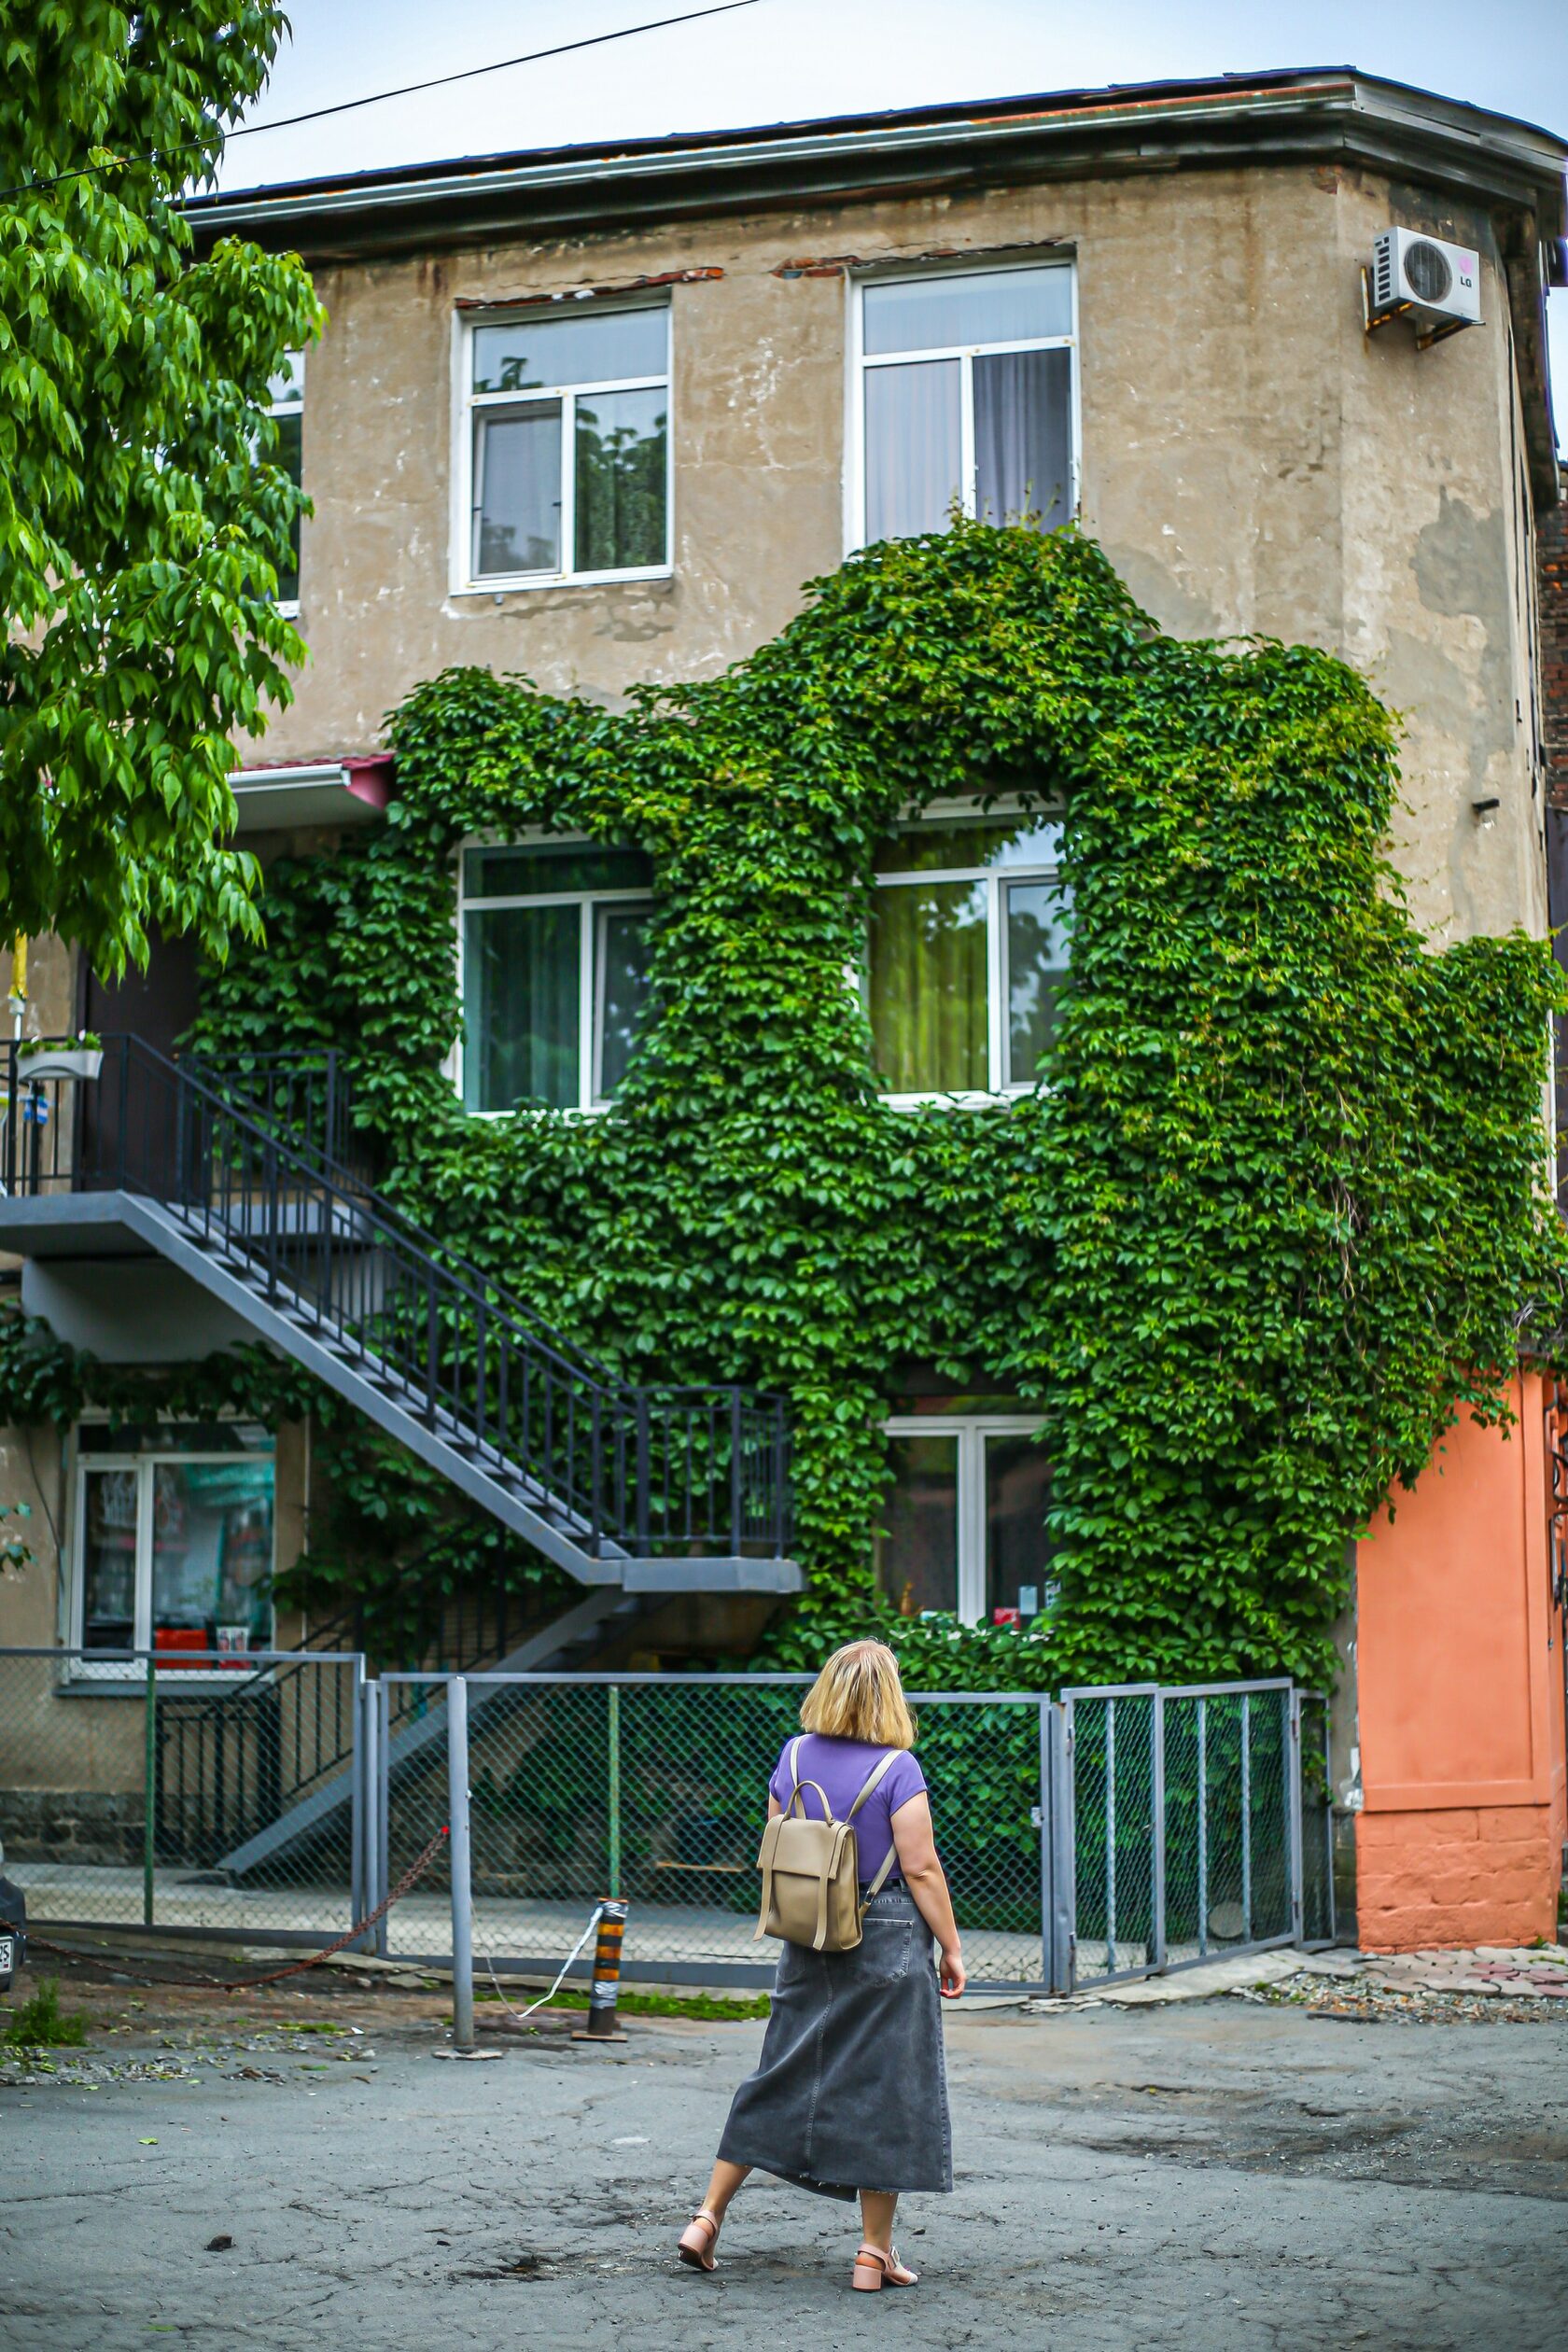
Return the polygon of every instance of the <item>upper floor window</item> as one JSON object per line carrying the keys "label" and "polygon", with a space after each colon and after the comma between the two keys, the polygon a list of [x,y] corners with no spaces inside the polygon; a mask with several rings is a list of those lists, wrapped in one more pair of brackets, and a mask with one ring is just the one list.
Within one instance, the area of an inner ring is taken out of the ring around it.
{"label": "upper floor window", "polygon": [[462,852],[459,897],[460,981],[465,1033],[461,1057],[461,1089],[466,1109],[504,1113],[518,1108],[590,1109],[609,1100],[626,1071],[648,996],[651,863],[641,851],[551,838],[527,844],[467,848]]}
{"label": "upper floor window", "polygon": [[[302,349],[286,353],[269,384],[269,408],[278,428],[273,461],[284,469],[298,488],[302,480],[302,415],[304,397],[305,355]],[[278,608],[289,612],[298,610],[300,587],[301,522],[296,514],[291,532],[292,566],[279,569],[276,595]]]}
{"label": "upper floor window", "polygon": [[879,851],[866,964],[869,1006],[877,1066],[894,1097],[1001,1094],[1033,1085],[1055,1027],[1057,994],[1069,963],[1071,894],[1057,877],[1061,825],[1029,812],[933,815],[901,828]]}
{"label": "upper floor window", "polygon": [[470,324],[464,330],[463,504],[457,584],[465,589],[656,574],[670,566],[669,313],[665,306],[612,310],[587,305],[568,313],[535,307],[506,320]]}
{"label": "upper floor window", "polygon": [[1076,508],[1074,429],[1074,270],[1070,262],[871,281],[859,287],[859,508],[852,535],[861,543],[944,529],[956,501],[965,514],[996,523],[1031,515],[1046,529],[1070,520]]}

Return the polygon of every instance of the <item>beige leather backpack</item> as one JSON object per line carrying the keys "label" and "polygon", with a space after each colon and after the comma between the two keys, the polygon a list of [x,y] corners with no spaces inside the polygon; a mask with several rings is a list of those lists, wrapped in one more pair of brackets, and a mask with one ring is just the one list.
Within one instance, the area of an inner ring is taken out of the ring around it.
{"label": "beige leather backpack", "polygon": [[[791,1799],[782,1813],[766,1822],[757,1863],[763,1877],[761,1912],[753,1941],[770,1935],[819,1952],[847,1952],[861,1943],[865,1905],[881,1890],[897,1855],[892,1845],[863,1902],[859,1899],[858,1854],[853,1817],[880,1782],[900,1751],[891,1748],[877,1761],[842,1823],[833,1819],[824,1792],[816,1781],[799,1782],[798,1768],[800,1739],[791,1749]],[[805,1815],[804,1788],[816,1788],[826,1818],[819,1820]]]}

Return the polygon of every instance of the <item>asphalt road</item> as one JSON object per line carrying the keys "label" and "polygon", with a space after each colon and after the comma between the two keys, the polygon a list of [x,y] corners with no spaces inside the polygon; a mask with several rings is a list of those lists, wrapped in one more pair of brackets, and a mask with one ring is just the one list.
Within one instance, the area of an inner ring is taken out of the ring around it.
{"label": "asphalt road", "polygon": [[[0,2342],[107,2352],[173,2334],[213,2347],[610,2347],[837,2352],[881,2330],[901,2347],[1060,2347],[1067,2352],[1362,2345],[1379,2352],[1558,2352],[1568,2329],[1568,2032],[1562,2020],[1538,2025],[1349,2023],[1227,1999],[1135,2013],[1100,2009],[1040,2018],[981,2012],[949,2019],[957,2193],[908,2201],[899,2237],[924,2283],[875,2304],[847,2289],[855,2230],[847,2212],[756,2177],[736,2202],[711,2279],[675,2263],[673,2239],[702,2188],[731,2087],[750,2062],[762,2026],[638,2021],[615,2054],[567,2044],[565,2020],[490,2065],[435,2064],[433,2024],[411,2021],[361,2035],[203,2040],[205,2059],[186,2048],[189,2022],[141,2051],[181,2070],[177,2079],[51,2080],[0,2093]],[[135,2032],[112,2045],[120,2062],[136,2057]]]}

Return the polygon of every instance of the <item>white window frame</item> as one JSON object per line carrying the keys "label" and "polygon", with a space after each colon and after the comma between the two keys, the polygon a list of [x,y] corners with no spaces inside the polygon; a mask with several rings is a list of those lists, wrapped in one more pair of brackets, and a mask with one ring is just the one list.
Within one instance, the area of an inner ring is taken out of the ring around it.
{"label": "white window frame", "polygon": [[[604,311],[656,310],[665,319],[665,367],[661,374],[536,386],[508,392],[476,393],[472,385],[474,337],[479,329],[506,325],[518,318],[563,315],[564,305],[531,302],[455,315],[454,325],[454,386],[450,592],[453,596],[497,596],[519,591],[563,585],[591,585],[666,578],[673,572],[674,516],[673,311],[669,301],[604,304]],[[575,411],[577,399],[611,391],[663,389],[665,395],[665,553],[653,566],[581,571],[575,568]],[[476,419],[482,411],[550,402],[561,402],[561,438],[560,569],[479,576],[473,570],[474,547]]]}
{"label": "white window frame", "polygon": [[[933,1105],[975,1108],[1018,1099],[1048,1083],[1039,1078],[1015,1082],[1007,1078],[1009,979],[1004,890],[1010,883],[1060,882],[1060,863],[988,869],[977,865],[893,875],[873,874],[874,889],[944,883],[984,882],[987,886],[987,1085],[985,1089],[948,1093],[936,1090],[888,1093],[881,1099],[892,1110]],[[899,819],[894,829],[899,833],[917,833],[924,827],[962,822],[984,823],[1029,814],[1044,823],[1058,825],[1064,820],[1059,806],[1033,807],[1008,796],[979,809],[973,800],[935,802]],[[862,984],[869,1010],[870,941],[868,935]]]}
{"label": "white window frame", "polygon": [[[71,1648],[81,1653],[71,1661],[72,1679],[118,1682],[145,1678],[143,1661],[96,1658],[85,1648],[86,1607],[87,1476],[96,1472],[130,1471],[137,1477],[137,1509],[132,1649],[152,1651],[153,1479],[157,1466],[229,1465],[239,1460],[265,1461],[273,1469],[273,1555],[268,1566],[269,1581],[276,1573],[277,1523],[276,1451],[274,1444],[223,1449],[181,1448],[177,1441],[143,1450],[102,1453],[83,1448],[78,1437],[75,1446],[69,1549]],[[159,1657],[158,1682],[230,1686],[238,1668],[178,1667],[176,1652]]]}
{"label": "white window frame", "polygon": [[987,1524],[986,1444],[988,1437],[1037,1435],[1045,1425],[1042,1416],[1026,1414],[949,1415],[934,1413],[889,1417],[882,1427],[889,1439],[920,1436],[955,1436],[958,1440],[957,1475],[958,1617],[968,1625],[987,1624]]}
{"label": "white window frame", "polygon": [[[845,485],[845,551],[847,555],[869,543],[865,515],[865,376],[870,370],[927,360],[959,360],[960,503],[963,513],[973,519],[978,511],[973,409],[973,362],[976,357],[1060,348],[1070,352],[1069,452],[1069,522],[1079,513],[1082,445],[1079,347],[1079,282],[1075,259],[1066,257],[1010,262],[979,256],[963,265],[937,264],[917,269],[866,271],[850,281]],[[864,339],[864,298],[867,290],[893,284],[960,276],[1032,273],[1046,269],[1067,270],[1071,277],[1071,331],[1063,336],[935,346],[882,355],[867,355]]]}
{"label": "white window frame", "polygon": [[[521,850],[548,846],[582,847],[600,850],[608,846],[586,835],[553,833],[536,829],[521,836],[477,835],[465,838],[457,847],[456,949],[459,1003],[464,1015],[464,1030],[450,1060],[448,1071],[461,1103],[465,1099],[465,1057],[468,1049],[466,980],[466,916],[471,909],[497,910],[577,905],[580,910],[579,958],[579,1090],[577,1102],[561,1110],[540,1109],[532,1116],[595,1115],[609,1108],[614,1099],[601,1093],[604,1008],[601,991],[595,987],[601,910],[623,907],[655,907],[654,894],[646,887],[617,889],[494,895],[467,893],[465,851],[498,847]],[[516,1116],[511,1111],[471,1111],[466,1116],[495,1119]]]}
{"label": "white window frame", "polygon": [[[290,366],[293,382],[287,395],[269,402],[269,413],[274,418],[297,417],[301,419],[301,487],[303,483],[303,437],[302,423],[305,389],[306,352],[302,348],[287,352],[285,356]],[[274,599],[274,608],[284,618],[297,618],[301,610],[301,596],[297,595],[291,598]],[[302,533],[299,583],[302,587]]]}

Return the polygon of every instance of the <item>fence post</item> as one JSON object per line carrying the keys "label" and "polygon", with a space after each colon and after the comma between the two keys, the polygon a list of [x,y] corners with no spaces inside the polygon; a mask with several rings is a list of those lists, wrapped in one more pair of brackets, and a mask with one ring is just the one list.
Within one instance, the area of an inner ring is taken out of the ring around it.
{"label": "fence post", "polygon": [[[350,1920],[357,1920],[374,1909],[379,1897],[375,1862],[377,1773],[376,1737],[378,1723],[374,1687],[365,1677],[363,1657],[356,1661],[354,1745],[352,1764],[353,1876]],[[369,1932],[355,1946],[362,1951],[370,1949]]]}
{"label": "fence post", "polygon": [[[389,1794],[390,1790],[390,1687],[379,1678],[371,1687],[374,1721],[374,1798],[371,1827],[372,1907],[383,1900],[389,1887],[390,1855]],[[380,1957],[388,1956],[389,1920],[384,1915],[373,1931],[371,1950]]]}
{"label": "fence post", "polygon": [[473,2050],[472,1930],[469,1792],[468,1691],[465,1677],[456,1674],[447,1684],[448,1732],[449,1833],[454,2002],[454,2049],[463,2054]]}
{"label": "fence post", "polygon": [[1301,1721],[1300,1691],[1293,1683],[1288,1694],[1287,1824],[1292,1943],[1299,1945],[1303,1940],[1304,1908],[1302,1815]]}
{"label": "fence post", "polygon": [[1072,1853],[1073,1827],[1066,1715],[1060,1701],[1041,1700],[1040,1706],[1042,1847],[1043,1961],[1045,1985],[1052,1995],[1068,1995],[1073,1990]]}
{"label": "fence post", "polygon": [[621,1812],[620,1686],[611,1683],[608,1690],[607,1754],[608,1776],[607,1805],[607,1855],[608,1893],[612,1899],[621,1897],[622,1831]]}
{"label": "fence post", "polygon": [[1154,1969],[1164,1969],[1169,1960],[1166,1911],[1166,1876],[1167,1872],[1164,1691],[1156,1687],[1153,1699],[1152,1820],[1151,1898],[1153,1949],[1149,1956]]}
{"label": "fence post", "polygon": [[155,1887],[157,1750],[156,1723],[155,1656],[149,1649],[146,1662],[145,1736],[145,1808],[143,1855],[143,1900],[144,1926],[150,1927],[154,1925]]}

